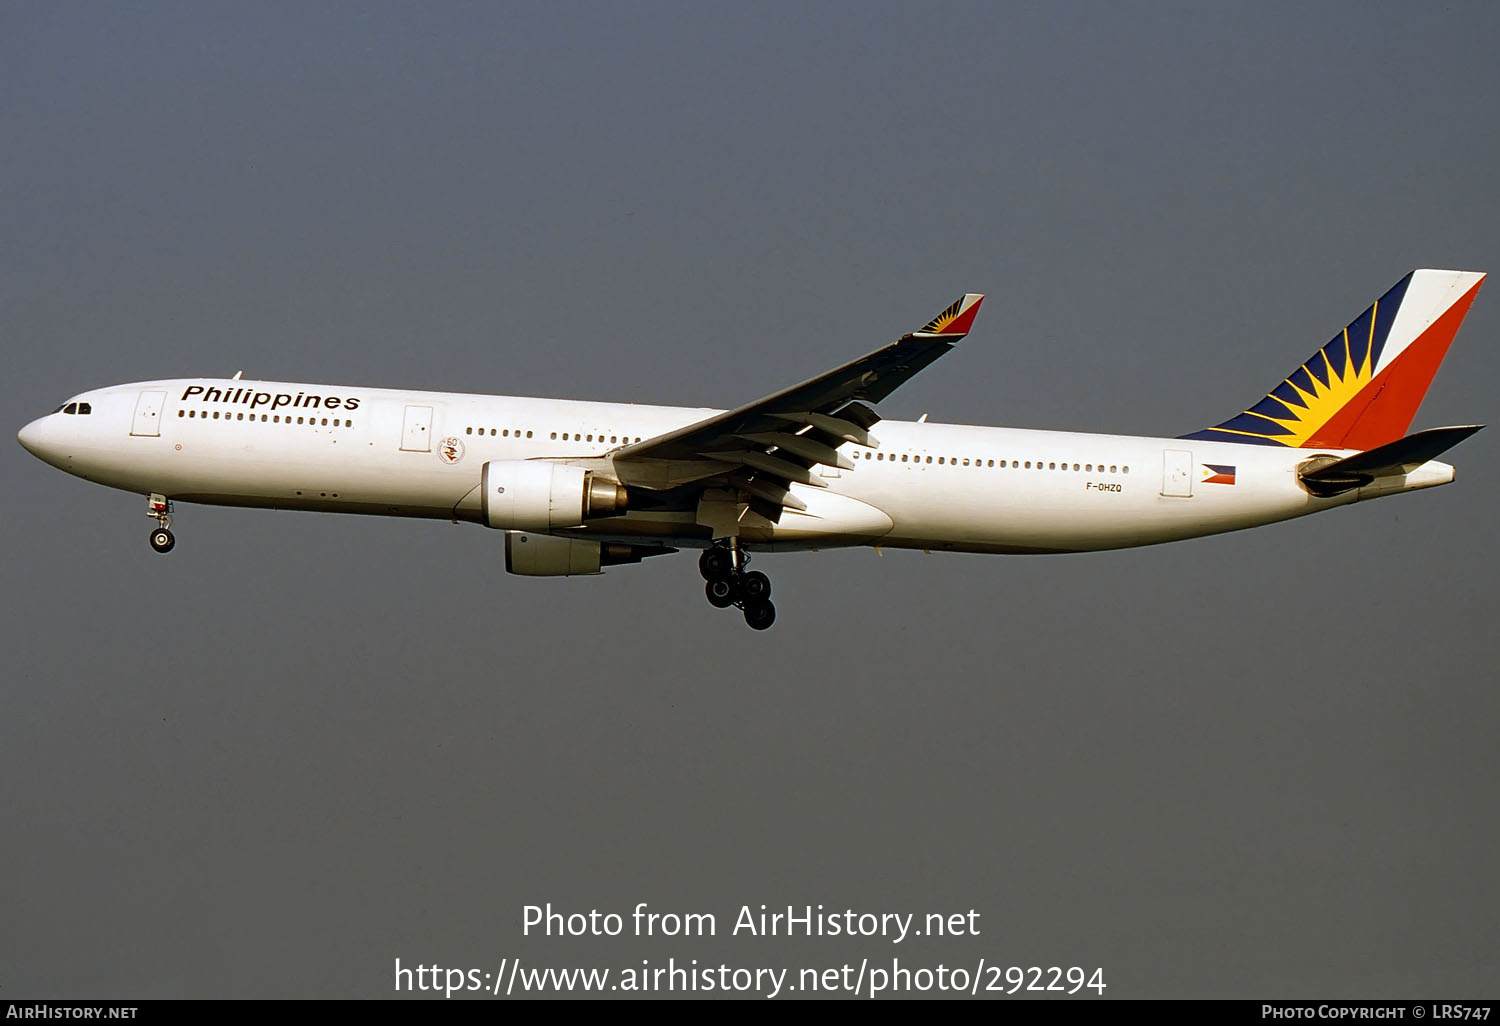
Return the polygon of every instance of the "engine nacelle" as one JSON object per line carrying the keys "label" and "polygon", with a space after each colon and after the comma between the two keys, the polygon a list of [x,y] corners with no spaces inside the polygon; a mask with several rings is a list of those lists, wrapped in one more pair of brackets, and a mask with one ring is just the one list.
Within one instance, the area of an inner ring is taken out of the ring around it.
{"label": "engine nacelle", "polygon": [[585,520],[620,514],[626,511],[626,493],[623,487],[581,468],[549,461],[505,460],[485,462],[482,470],[481,505],[484,521],[490,528],[543,532],[581,526]]}
{"label": "engine nacelle", "polygon": [[506,570],[510,573],[525,576],[549,577],[600,574],[601,567],[637,563],[649,556],[672,553],[677,550],[664,546],[606,543],[563,537],[557,537],[511,530],[506,532],[505,541]]}
{"label": "engine nacelle", "polygon": [[601,573],[601,544],[596,542],[511,531],[507,531],[505,538],[505,565],[508,573],[525,576],[559,576],[592,575]]}

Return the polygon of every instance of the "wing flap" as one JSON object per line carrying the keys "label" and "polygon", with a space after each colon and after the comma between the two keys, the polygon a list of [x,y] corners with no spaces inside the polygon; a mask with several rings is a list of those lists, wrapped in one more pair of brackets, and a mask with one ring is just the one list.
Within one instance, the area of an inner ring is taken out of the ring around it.
{"label": "wing flap", "polygon": [[732,466],[744,465],[760,470],[788,482],[794,481],[813,486],[826,488],[827,484],[815,476],[810,469],[770,454],[749,450],[703,453],[702,456]]}
{"label": "wing flap", "polygon": [[854,444],[869,448],[879,448],[879,444],[864,426],[842,417],[807,411],[792,413],[779,413],[770,415],[787,423],[811,426],[825,433],[835,440]]}
{"label": "wing flap", "polygon": [[855,470],[853,462],[832,447],[802,435],[789,434],[782,432],[766,432],[741,434],[734,437],[795,454],[810,462],[846,470]]}
{"label": "wing flap", "polygon": [[783,482],[765,474],[733,474],[728,480],[729,485],[772,503],[801,512],[808,509],[807,503],[790,491]]}

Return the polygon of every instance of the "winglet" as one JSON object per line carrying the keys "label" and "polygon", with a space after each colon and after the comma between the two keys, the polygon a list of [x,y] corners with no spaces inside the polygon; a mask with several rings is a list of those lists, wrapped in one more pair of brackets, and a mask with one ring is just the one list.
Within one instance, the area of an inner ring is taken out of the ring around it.
{"label": "winglet", "polygon": [[969,332],[984,296],[983,294],[966,294],[930,321],[922,328],[913,334],[920,336],[935,336],[949,338],[955,342]]}

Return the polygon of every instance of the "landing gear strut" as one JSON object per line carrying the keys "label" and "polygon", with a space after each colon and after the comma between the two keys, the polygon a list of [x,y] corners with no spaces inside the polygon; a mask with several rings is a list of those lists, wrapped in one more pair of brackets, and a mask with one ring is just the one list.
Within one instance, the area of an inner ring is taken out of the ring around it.
{"label": "landing gear strut", "polygon": [[770,602],[771,582],[763,572],[743,570],[750,558],[735,539],[715,543],[704,551],[699,561],[699,569],[706,582],[705,593],[709,603],[718,608],[737,606],[742,609],[746,623],[754,630],[765,630],[774,623],[776,615],[774,605]]}
{"label": "landing gear strut", "polygon": [[172,501],[162,495],[154,493],[148,497],[148,515],[157,521],[158,527],[150,533],[150,543],[153,549],[160,553],[170,552],[175,545],[175,537],[169,528],[172,520],[173,506]]}

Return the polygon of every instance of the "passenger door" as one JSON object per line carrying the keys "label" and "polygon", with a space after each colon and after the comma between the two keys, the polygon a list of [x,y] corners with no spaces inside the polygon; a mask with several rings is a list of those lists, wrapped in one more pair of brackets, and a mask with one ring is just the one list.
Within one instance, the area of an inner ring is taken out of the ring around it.
{"label": "passenger door", "polygon": [[131,432],[132,436],[160,436],[160,420],[166,394],[164,391],[145,391],[140,394],[135,409]]}
{"label": "passenger door", "polygon": [[400,450],[415,452],[431,452],[431,437],[432,407],[408,405],[405,409]]}

